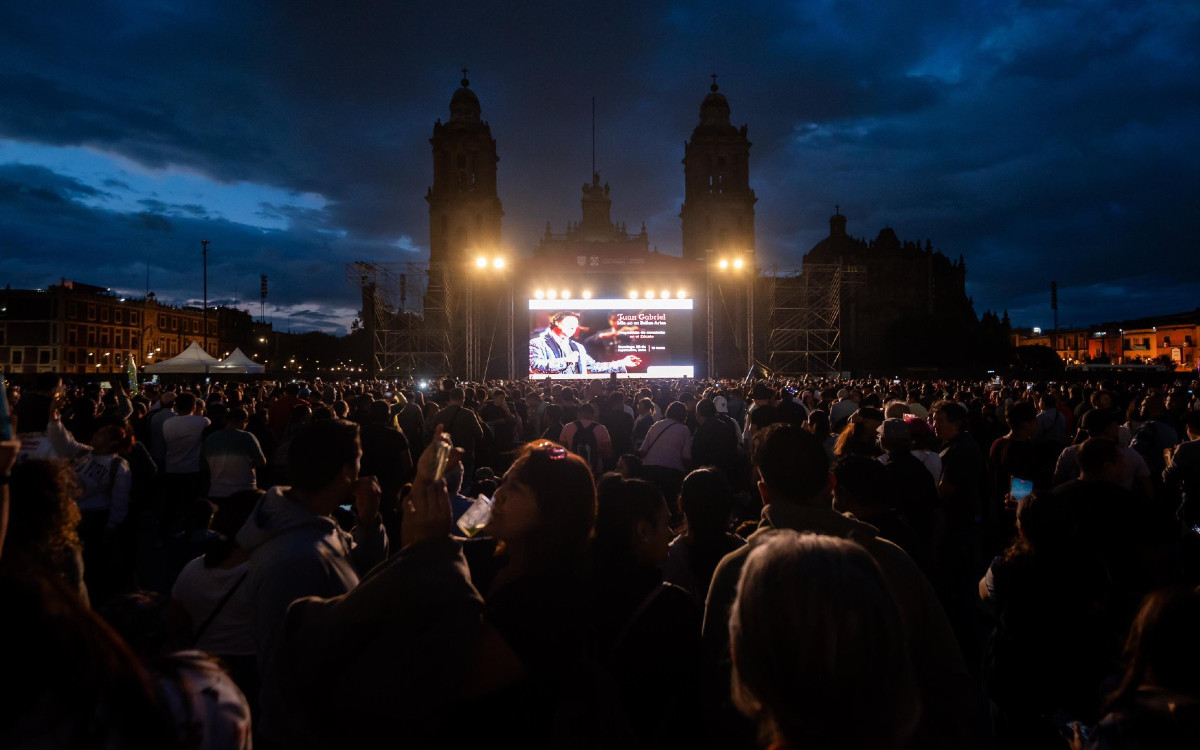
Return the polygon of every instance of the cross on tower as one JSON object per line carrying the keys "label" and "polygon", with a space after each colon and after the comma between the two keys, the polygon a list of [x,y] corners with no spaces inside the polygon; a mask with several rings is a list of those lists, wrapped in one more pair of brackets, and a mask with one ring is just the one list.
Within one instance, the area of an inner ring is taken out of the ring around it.
{"label": "cross on tower", "polygon": [[462,68],[461,71],[463,75],[463,79],[462,79],[461,83],[464,88],[468,87],[469,83],[467,76],[468,72],[468,68]]}
{"label": "cross on tower", "polygon": [[718,89],[717,82],[717,73],[711,74],[713,82],[711,86],[711,90],[715,93]]}

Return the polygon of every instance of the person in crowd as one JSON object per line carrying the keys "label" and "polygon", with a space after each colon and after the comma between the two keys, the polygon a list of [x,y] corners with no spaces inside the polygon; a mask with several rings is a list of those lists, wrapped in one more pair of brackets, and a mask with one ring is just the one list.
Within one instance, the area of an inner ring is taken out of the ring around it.
{"label": "person in crowd", "polygon": [[1068,431],[1068,420],[1059,409],[1058,401],[1054,395],[1044,394],[1038,401],[1039,410],[1036,417],[1037,433],[1035,439],[1055,444],[1059,446],[1065,445]]}
{"label": "person in crowd", "polygon": [[902,548],[923,571],[930,572],[933,546],[928,537],[918,531],[892,501],[897,495],[893,481],[884,465],[868,457],[851,454],[838,460],[831,469],[836,482],[833,491],[833,508],[839,512],[851,514],[854,518],[875,528],[880,536]]}
{"label": "person in crowd", "polygon": [[598,420],[608,430],[613,446],[613,455],[618,456],[632,452],[634,448],[633,432],[635,423],[634,416],[625,401],[624,395],[618,390],[613,390],[602,401],[603,405],[599,412]]}
{"label": "person in crowd", "polygon": [[31,459],[12,467],[7,487],[11,494],[6,541],[0,563],[0,569],[18,576],[40,572],[58,577],[86,606],[90,603],[84,577],[84,564],[82,543],[78,531],[82,515],[76,501],[81,491],[75,473],[66,462],[47,459]]}
{"label": "person in crowd", "polygon": [[164,513],[165,530],[173,532],[178,529],[179,520],[186,511],[186,507],[201,497],[204,491],[201,458],[204,432],[211,422],[201,414],[203,405],[192,392],[184,392],[175,399],[173,409],[176,415],[162,424],[162,431],[165,447],[165,456],[163,466]]}
{"label": "person in crowd", "polygon": [[885,453],[877,460],[885,467],[887,490],[887,504],[897,512],[922,541],[922,555],[913,555],[913,551],[893,538],[921,564],[929,560],[928,554],[940,541],[940,533],[944,526],[936,484],[928,470],[914,454],[910,425],[902,418],[885,420],[879,429],[880,445]]}
{"label": "person in crowd", "polygon": [[905,626],[888,583],[875,559],[858,544],[839,537],[782,530],[763,533],[745,556],[727,628],[733,665],[732,690],[736,707],[756,723],[772,748],[836,747],[851,750],[897,750],[911,746],[921,709],[915,672],[920,668],[912,663],[905,640]]}
{"label": "person in crowd", "polygon": [[1086,411],[1080,421],[1080,428],[1076,433],[1076,443],[1063,449],[1056,462],[1053,481],[1055,487],[1079,477],[1079,452],[1083,443],[1090,438],[1097,437],[1117,443],[1122,466],[1119,484],[1148,501],[1152,498],[1153,489],[1149,470],[1143,457],[1133,448],[1119,445],[1119,421],[1117,416],[1110,411],[1098,409]]}
{"label": "person in crowd", "polygon": [[1114,656],[1096,620],[1106,614],[1105,597],[1108,576],[1098,561],[1080,551],[1073,538],[1073,519],[1069,504],[1052,493],[1036,491],[1019,503],[1017,514],[1018,536],[1002,556],[995,558],[978,587],[980,597],[995,607],[995,626],[984,653],[983,686],[993,705],[993,720],[997,749],[1061,747],[1062,740],[1055,726],[1045,718],[1060,712],[1088,724],[1098,719],[1098,689],[1108,661]]}
{"label": "person in crowd", "polygon": [[649,429],[639,454],[643,460],[643,474],[645,478],[658,486],[667,502],[673,517],[678,511],[677,500],[680,486],[691,461],[692,436],[685,424],[687,410],[683,403],[677,401],[671,403],[666,410],[664,419],[657,422]]}
{"label": "person in crowd", "polygon": [[40,458],[60,458],[73,460],[90,450],[90,446],[78,440],[64,425],[61,418],[61,410],[66,401],[60,378],[46,375],[38,375],[37,389],[24,395],[12,411],[15,436],[20,444],[17,462]]}
{"label": "person in crowd", "polygon": [[544,412],[543,420],[545,425],[539,439],[555,442],[561,444],[561,434],[564,427],[562,407],[558,404],[549,404]]}
{"label": "person in crowd", "polygon": [[716,566],[725,555],[741,547],[746,542],[730,531],[734,494],[728,478],[714,467],[701,467],[689,473],[680,488],[680,507],[686,521],[686,530],[672,541],[663,571],[664,579],[679,586],[690,593],[698,605],[703,606]]}
{"label": "person in crowd", "polygon": [[1179,748],[1200,746],[1200,647],[1194,635],[1200,631],[1200,592],[1193,588],[1179,586],[1156,591],[1147,597],[1130,631],[1125,649],[1125,670],[1118,687],[1107,699],[1105,715],[1091,734],[1090,741],[1084,741],[1081,731],[1073,726],[1072,749],[1077,750],[1130,750],[1137,748]]}
{"label": "person in crowd", "polygon": [[[968,675],[953,632],[931,586],[912,559],[894,544],[878,537],[874,528],[835,511],[832,506],[830,468],[823,447],[813,435],[799,426],[782,424],[767,428],[757,437],[752,459],[757,478],[757,489],[764,505],[757,533],[747,541],[776,528],[854,539],[879,563],[891,594],[895,597],[906,626],[907,649],[912,657],[923,714],[912,743],[914,747],[968,747],[973,741],[970,736],[971,701]],[[706,696],[719,707],[726,704],[729,693],[729,647],[727,623],[737,589],[737,583],[750,549],[744,547],[727,555],[716,568],[708,595],[703,628],[705,663],[708,668]]]}
{"label": "person in crowd", "polygon": [[839,458],[852,454],[861,455],[874,458],[881,454],[877,441],[877,432],[884,419],[882,412],[872,407],[864,407],[851,413],[835,444],[833,451],[834,455]]}
{"label": "person in crowd", "polygon": [[89,588],[94,599],[102,603],[115,593],[118,555],[116,536],[129,512],[132,483],[132,474],[128,463],[119,453],[126,452],[133,442],[132,431],[116,425],[109,425],[98,429],[92,437],[92,450],[75,463],[75,472],[80,492],[78,503],[81,514],[79,533],[82,541]]}
{"label": "person in crowd", "polygon": [[[232,537],[222,535],[209,538],[203,555],[188,562],[183,568],[172,586],[167,614],[178,641],[220,658],[253,709],[257,706],[259,682],[253,626],[254,605],[246,581],[249,575],[249,553],[240,547]],[[243,523],[249,511],[247,507],[240,515]],[[229,521],[237,521],[231,513]]]}
{"label": "person in crowd", "polygon": [[437,426],[450,434],[455,446],[463,450],[465,469],[470,476],[477,465],[477,449],[485,435],[484,428],[477,413],[466,405],[466,391],[459,387],[453,387],[448,394],[449,404],[440,410],[427,426],[427,437],[432,440],[436,435]]}
{"label": "person in crowd", "polygon": [[[286,653],[308,658],[282,658],[277,678],[293,747],[323,747],[331,743],[369,743],[398,730],[411,746],[442,744],[462,727],[463,716],[486,730],[490,741],[527,747],[561,747],[595,745],[597,732],[613,747],[635,744],[617,698],[597,672],[584,574],[588,539],[595,515],[596,493],[591,471],[583,460],[555,443],[539,441],[522,447],[497,491],[492,516],[477,544],[499,544],[497,555],[468,555],[474,564],[468,568],[462,542],[451,537],[451,508],[445,482],[436,480],[437,445],[430,445],[419,461],[412,492],[406,502],[401,551],[348,595],[327,601],[309,599],[292,607],[288,615]],[[395,721],[396,705],[407,708],[402,728]],[[340,720],[354,710],[356,721]]]}
{"label": "person in crowd", "polygon": [[173,722],[177,743],[181,747],[215,750],[222,748],[249,750],[252,746],[250,706],[242,692],[214,657],[198,650],[182,649],[171,641],[165,603],[154,592],[138,591],[123,595],[101,609],[100,614],[131,648],[151,677]]}
{"label": "person in crowd", "polygon": [[360,438],[363,455],[360,470],[363,475],[375,477],[381,489],[380,513],[390,538],[398,538],[400,521],[399,494],[404,484],[411,480],[413,472],[413,462],[408,441],[404,433],[395,427],[395,420],[386,401],[372,399],[368,407],[367,423],[360,426]]}
{"label": "person in crowd", "polygon": [[577,419],[564,425],[558,441],[572,452],[582,457],[589,465],[596,476],[603,473],[605,465],[613,458],[613,446],[610,434],[604,425],[596,421],[596,411],[591,403],[585,403],[580,405],[577,411]]}
{"label": "person in crowd", "polygon": [[736,431],[730,428],[730,424],[719,419],[715,403],[712,399],[705,398],[697,403],[696,410],[697,428],[692,438],[691,455],[693,463],[698,466],[712,466],[718,468],[731,483],[737,483],[741,476],[738,451],[738,439]]}
{"label": "person in crowd", "polygon": [[202,444],[201,457],[209,479],[208,499],[218,507],[218,515],[225,513],[234,513],[244,518],[245,512],[226,507],[231,503],[243,506],[248,510],[258,498],[258,474],[266,467],[266,457],[255,435],[246,430],[248,415],[243,407],[234,407],[226,413],[224,428],[210,434]]}
{"label": "person in crowd", "polygon": [[648,398],[640,398],[637,402],[636,408],[637,414],[632,431],[632,447],[633,451],[639,451],[644,444],[646,435],[655,422],[654,412],[655,404]]}
{"label": "person in crowd", "polygon": [[592,559],[591,583],[598,653],[616,682],[623,705],[635,731],[645,747],[688,746],[699,739],[698,691],[700,611],[690,593],[666,581],[660,568],[667,560],[671,534],[667,505],[657,487],[645,481],[607,474],[598,481],[595,529],[591,547]]}
{"label": "person in crowd", "polygon": [[[343,420],[325,420],[298,430],[291,441],[288,456],[288,473],[293,484],[289,487],[274,486],[263,496],[236,537],[238,545],[250,553],[250,572],[245,584],[254,607],[252,622],[260,675],[266,676],[271,668],[276,640],[289,605],[303,596],[336,596],[354,588],[369,569],[387,557],[388,541],[379,512],[381,489],[373,477],[358,475],[362,456],[358,425]],[[343,532],[331,516],[336,507],[352,502],[358,522],[352,533]],[[263,734],[269,738],[282,729],[272,725],[267,703],[263,705]]]}
{"label": "person in crowd", "polygon": [[1169,465],[1164,468],[1163,477],[1164,484],[1169,488],[1177,488],[1180,492],[1179,518],[1186,530],[1200,523],[1200,410],[1186,413],[1181,420],[1187,439],[1174,448]]}

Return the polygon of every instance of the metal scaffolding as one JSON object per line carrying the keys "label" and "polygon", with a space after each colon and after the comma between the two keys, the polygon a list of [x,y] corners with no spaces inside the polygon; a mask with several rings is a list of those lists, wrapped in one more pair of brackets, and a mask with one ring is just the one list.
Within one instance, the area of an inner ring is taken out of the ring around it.
{"label": "metal scaffolding", "polygon": [[[447,307],[448,294],[441,267],[435,264],[407,263],[368,263],[359,261],[345,266],[346,279],[360,287],[362,294],[362,319],[372,342],[374,374],[383,378],[417,376],[435,377],[451,371],[448,323],[452,318]],[[409,305],[409,299],[416,300],[416,304]]]}
{"label": "metal scaffolding", "polygon": [[841,373],[841,303],[844,269],[841,264],[805,264],[802,269],[771,269],[768,304],[770,312],[769,369],[774,374],[804,376],[813,375],[825,376]]}

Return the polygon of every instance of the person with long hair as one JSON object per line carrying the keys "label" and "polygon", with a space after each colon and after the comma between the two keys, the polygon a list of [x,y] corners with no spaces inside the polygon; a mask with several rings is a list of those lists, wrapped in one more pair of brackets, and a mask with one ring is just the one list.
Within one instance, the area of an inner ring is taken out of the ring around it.
{"label": "person with long hair", "polygon": [[[1179,748],[1200,746],[1200,649],[1195,636],[1200,630],[1200,591],[1185,586],[1155,591],[1147,597],[1130,631],[1125,650],[1125,672],[1118,687],[1107,699],[1106,714],[1094,731],[1088,750],[1111,750],[1139,748]],[[1083,747],[1081,728],[1071,744],[1075,748]]]}
{"label": "person with long hair", "polygon": [[921,709],[900,612],[875,559],[857,543],[836,537],[778,529],[756,538],[742,570],[728,625],[733,668],[732,693],[736,707],[757,723],[762,740],[778,750],[837,747],[847,750],[897,750],[906,746],[918,723]]}
{"label": "person with long hair", "polygon": [[87,605],[90,598],[85,584],[81,541],[77,529],[82,518],[76,501],[80,491],[76,475],[67,462],[34,458],[13,467],[9,485],[12,497],[9,515],[9,532],[0,563],[0,568],[21,576],[37,570],[55,575]]}

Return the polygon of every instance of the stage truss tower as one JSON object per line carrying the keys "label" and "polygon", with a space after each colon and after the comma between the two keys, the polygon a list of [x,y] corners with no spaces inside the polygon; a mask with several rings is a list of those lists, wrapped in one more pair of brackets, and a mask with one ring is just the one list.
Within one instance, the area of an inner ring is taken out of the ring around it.
{"label": "stage truss tower", "polygon": [[360,261],[346,265],[346,279],[360,288],[362,293],[362,320],[372,343],[373,375],[380,378],[415,377],[438,377],[451,371],[448,323],[453,317],[445,302],[452,298],[447,292],[443,270],[439,264],[405,263],[369,263]]}
{"label": "stage truss tower", "polygon": [[841,373],[841,302],[845,271],[841,264],[806,264],[800,269],[773,268],[768,288],[771,323],[769,368],[772,374],[803,376],[827,376]]}

